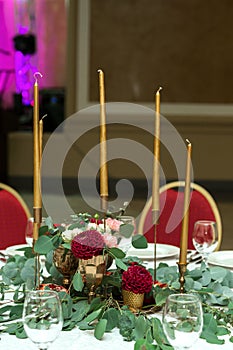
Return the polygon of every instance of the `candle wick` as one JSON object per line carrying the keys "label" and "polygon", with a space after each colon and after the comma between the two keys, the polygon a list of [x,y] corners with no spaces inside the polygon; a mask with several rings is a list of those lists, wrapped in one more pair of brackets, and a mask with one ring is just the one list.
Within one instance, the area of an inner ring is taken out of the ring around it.
{"label": "candle wick", "polygon": [[189,145],[191,145],[191,143],[187,138],[186,141],[188,144]]}
{"label": "candle wick", "polygon": [[47,114],[46,114],[42,116],[41,120],[43,120],[46,116],[47,118]]}
{"label": "candle wick", "polygon": [[104,72],[100,69],[99,68],[97,72],[99,73],[103,73]]}
{"label": "candle wick", "polygon": [[159,87],[157,91],[158,94],[162,89],[162,87]]}
{"label": "candle wick", "polygon": [[35,72],[33,76],[34,76],[34,77],[36,84],[38,80],[37,79],[37,75],[39,75],[41,79],[43,76],[40,72]]}

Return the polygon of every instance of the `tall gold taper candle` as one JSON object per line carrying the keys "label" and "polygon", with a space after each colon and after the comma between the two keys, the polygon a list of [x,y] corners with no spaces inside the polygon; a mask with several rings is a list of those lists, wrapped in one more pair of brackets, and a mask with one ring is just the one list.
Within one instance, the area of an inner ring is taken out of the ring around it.
{"label": "tall gold taper candle", "polygon": [[[44,117],[48,116],[47,115],[47,114],[43,116],[39,121],[39,152],[40,168],[40,174],[41,172],[41,165],[43,149],[43,121]],[[40,206],[41,208],[42,206],[42,198],[40,194]],[[41,175],[39,179],[40,185],[40,192],[41,194]]]}
{"label": "tall gold taper candle", "polygon": [[154,161],[153,168],[152,199],[152,210],[153,224],[156,224],[158,220],[160,207],[159,201],[159,197],[160,175],[160,92],[162,88],[161,87],[157,90],[155,98],[156,105],[155,120],[155,125],[154,146]]}
{"label": "tall gold taper candle", "polygon": [[191,171],[191,156],[192,146],[189,140],[186,139],[187,145],[187,150],[186,171],[185,183],[184,198],[184,208],[183,213],[182,228],[180,242],[180,252],[179,263],[182,264],[186,264],[187,262],[187,255],[188,237],[188,233],[189,213],[190,193]]}
{"label": "tall gold taper candle", "polygon": [[100,109],[100,187],[101,205],[102,209],[106,212],[107,208],[108,192],[108,178],[107,159],[106,136],[106,124],[105,101],[105,96],[104,79],[104,75],[103,71],[100,69],[98,70],[99,76],[99,87]]}
{"label": "tall gold taper candle", "polygon": [[34,198],[33,201],[34,219],[33,232],[33,237],[34,243],[38,238],[38,232],[41,221],[41,215],[42,217],[41,210],[42,212],[41,205],[41,197],[40,184],[41,180],[40,171],[40,153],[39,130],[39,94],[38,83],[36,75],[43,76],[38,72],[34,74],[35,79],[34,90],[34,98],[33,121],[33,194]]}
{"label": "tall gold taper candle", "polygon": [[157,234],[157,226],[159,217],[160,205],[159,197],[160,175],[160,92],[162,88],[160,87],[157,91],[155,97],[155,112],[154,145],[154,161],[153,166],[152,189],[152,222],[154,226],[154,282],[156,279],[156,256]]}
{"label": "tall gold taper candle", "polygon": [[43,118],[39,120],[39,151],[40,163],[42,158],[42,157],[43,141]]}

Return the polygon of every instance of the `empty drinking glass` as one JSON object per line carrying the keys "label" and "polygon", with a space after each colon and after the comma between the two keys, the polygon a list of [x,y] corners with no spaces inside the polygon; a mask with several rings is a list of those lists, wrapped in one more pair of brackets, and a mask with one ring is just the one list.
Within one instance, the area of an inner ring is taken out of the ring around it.
{"label": "empty drinking glass", "polygon": [[57,338],[59,334],[62,329],[63,324],[62,311],[61,304],[57,293],[53,291],[47,291],[37,290],[28,292],[25,299],[23,311],[23,322],[25,331],[27,335],[30,339],[40,350],[44,350],[48,349],[49,345]]}
{"label": "empty drinking glass", "polygon": [[216,224],[216,222],[208,220],[202,220],[195,222],[192,238],[193,244],[196,250],[202,255],[205,262],[207,264],[208,255],[213,252],[216,248],[218,244],[218,232]]}
{"label": "empty drinking glass", "polygon": [[167,299],[163,311],[163,325],[164,331],[171,345],[176,349],[187,349],[191,348],[193,344],[197,341],[201,333],[203,325],[203,315],[201,301],[197,295],[189,294],[171,294]]}

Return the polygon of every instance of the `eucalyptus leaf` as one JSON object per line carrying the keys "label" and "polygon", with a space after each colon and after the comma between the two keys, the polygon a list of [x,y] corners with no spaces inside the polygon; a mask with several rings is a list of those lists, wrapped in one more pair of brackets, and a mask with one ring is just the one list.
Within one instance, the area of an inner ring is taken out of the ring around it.
{"label": "eucalyptus leaf", "polygon": [[141,314],[136,320],[135,325],[134,332],[134,336],[135,340],[137,340],[143,338],[146,332],[147,327],[147,323],[145,319]]}
{"label": "eucalyptus leaf", "polygon": [[73,229],[81,227],[80,226],[80,224],[78,223],[74,223],[70,225],[69,226],[69,230],[73,230]]}
{"label": "eucalyptus leaf", "polygon": [[207,270],[202,273],[202,277],[197,281],[203,285],[201,286],[207,286],[211,281],[211,273]]}
{"label": "eucalyptus leaf", "polygon": [[51,217],[49,216],[50,217],[46,217],[44,222],[46,226],[50,229],[52,228],[53,230],[54,226],[53,221]]}
{"label": "eucalyptus leaf", "polygon": [[60,235],[56,235],[51,238],[52,247],[53,245],[52,249],[58,248],[61,244],[63,241],[62,236]]}
{"label": "eucalyptus leaf", "polygon": [[115,261],[115,262],[117,266],[118,267],[123,270],[127,270],[127,265],[125,264],[124,263],[121,259],[116,258]]}
{"label": "eucalyptus leaf", "polygon": [[93,330],[94,328],[94,326],[92,325],[90,325],[84,321],[80,322],[78,325],[80,330],[84,330],[82,331],[89,330]]}
{"label": "eucalyptus leaf", "polygon": [[166,288],[167,289],[162,289],[159,287],[156,289],[161,291],[159,293],[155,293],[155,297],[156,305],[160,306],[161,305],[165,304],[167,298],[170,293],[171,295],[171,293],[170,289]]}
{"label": "eucalyptus leaf", "polygon": [[25,265],[21,271],[20,275],[23,281],[28,282],[26,281],[30,280],[34,281],[35,277],[35,270],[33,266],[27,266]]}
{"label": "eucalyptus leaf", "polygon": [[152,318],[152,331],[153,337],[156,341],[158,345],[162,346],[163,345],[169,345],[169,343],[165,334],[163,328],[161,321],[157,318],[153,317],[155,318]]}
{"label": "eucalyptus leaf", "polygon": [[215,333],[208,332],[208,330],[204,331],[203,331],[200,337],[206,340],[208,343],[221,345],[225,343],[226,342],[222,339],[219,339]]}
{"label": "eucalyptus leaf", "polygon": [[134,346],[134,350],[154,350],[158,349],[158,346],[154,344],[148,343],[146,339],[140,339],[136,341]]}
{"label": "eucalyptus leaf", "polygon": [[233,292],[229,287],[225,286],[222,287],[222,292],[223,296],[233,300]]}
{"label": "eucalyptus leaf", "polygon": [[94,298],[91,302],[90,306],[90,310],[89,311],[91,312],[97,310],[104,305],[104,301],[102,301],[100,297],[96,297],[98,298]]}
{"label": "eucalyptus leaf", "polygon": [[108,253],[114,258],[118,258],[120,259],[124,258],[126,254],[120,249],[115,247],[108,249]]}
{"label": "eucalyptus leaf", "polygon": [[146,238],[143,235],[139,234],[135,234],[137,235],[132,236],[132,246],[137,249],[145,249],[149,246],[148,245]]}
{"label": "eucalyptus leaf", "polygon": [[223,267],[215,266],[217,267],[212,267],[210,270],[211,278],[216,281],[221,282],[223,281],[227,274],[227,273],[226,269],[222,268]]}
{"label": "eucalyptus leaf", "polygon": [[110,331],[116,327],[117,327],[119,319],[119,311],[113,308],[109,308],[109,309],[105,311],[102,318],[107,320],[106,331]]}
{"label": "eucalyptus leaf", "polygon": [[129,341],[133,340],[133,330],[135,327],[136,318],[134,314],[133,314],[127,309],[123,309],[119,319],[119,331],[125,340]]}
{"label": "eucalyptus leaf", "polygon": [[135,227],[131,224],[122,224],[119,229],[120,235],[121,235],[126,238],[130,238],[132,235],[135,229]]}
{"label": "eucalyptus leaf", "polygon": [[193,285],[193,289],[197,291],[203,290],[202,289],[202,284],[200,282],[196,281],[194,281]]}
{"label": "eucalyptus leaf", "polygon": [[14,278],[14,276],[15,278],[18,272],[18,267],[16,263],[14,262],[11,262],[7,263],[7,264],[3,266],[3,273],[10,279]]}
{"label": "eucalyptus leaf", "polygon": [[9,316],[11,320],[14,320],[22,317],[23,305],[24,304],[18,304],[20,305],[15,305],[11,308]]}
{"label": "eucalyptus leaf", "polygon": [[43,235],[48,232],[49,228],[48,226],[44,225],[40,227],[39,230],[39,236]]}
{"label": "eucalyptus leaf", "polygon": [[222,336],[225,335],[230,334],[230,332],[226,327],[222,326],[218,326],[217,329],[217,334],[218,336]]}
{"label": "eucalyptus leaf", "polygon": [[84,286],[84,284],[82,278],[82,277],[79,271],[77,271],[73,277],[73,286],[76,291],[81,292]]}
{"label": "eucalyptus leaf", "polygon": [[90,305],[87,300],[81,300],[83,301],[79,301],[78,303],[74,305],[74,311],[72,315],[72,320],[75,320],[75,322],[79,322],[86,316],[90,309]]}
{"label": "eucalyptus leaf", "polygon": [[25,247],[24,252],[24,256],[29,259],[29,258],[33,258],[34,257],[34,253],[32,247]]}
{"label": "eucalyptus leaf", "polygon": [[36,242],[35,243],[34,247],[34,251],[39,254],[45,255],[46,254],[50,251],[54,249],[54,247],[51,240],[48,236],[40,236]]}
{"label": "eucalyptus leaf", "polygon": [[98,323],[97,323],[95,328],[94,335],[96,339],[100,340],[102,339],[106,329],[107,323],[107,319],[102,319],[104,318],[100,319]]}
{"label": "eucalyptus leaf", "polygon": [[65,243],[67,242],[61,244],[65,249],[70,250],[71,250],[71,243]]}
{"label": "eucalyptus leaf", "polygon": [[100,309],[96,310],[91,313],[86,317],[84,321],[88,323],[89,323],[95,320],[96,319],[98,319],[98,317],[100,314],[102,310],[103,309]]}
{"label": "eucalyptus leaf", "polygon": [[24,329],[23,323],[18,323],[18,326],[16,330],[15,334],[18,339],[23,339],[27,338],[27,335]]}
{"label": "eucalyptus leaf", "polygon": [[7,333],[11,334],[13,335],[14,333],[15,335],[18,328],[18,323],[16,322],[17,323],[13,323],[6,325],[4,325],[5,327],[4,331]]}

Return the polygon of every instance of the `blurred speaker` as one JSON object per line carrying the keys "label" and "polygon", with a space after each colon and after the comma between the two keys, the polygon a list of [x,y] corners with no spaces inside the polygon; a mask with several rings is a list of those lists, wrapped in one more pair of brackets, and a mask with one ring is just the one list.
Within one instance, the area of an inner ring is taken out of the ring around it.
{"label": "blurred speaker", "polygon": [[47,116],[44,120],[44,131],[51,132],[53,132],[64,120],[65,98],[65,89],[63,88],[50,88],[48,89],[42,89],[40,92],[40,115],[41,117],[47,114]]}
{"label": "blurred speaker", "polygon": [[13,38],[15,51],[16,50],[22,52],[24,55],[29,54],[34,54],[36,51],[36,39],[34,35],[32,34],[26,34],[22,35],[20,34],[18,35],[17,35]]}

